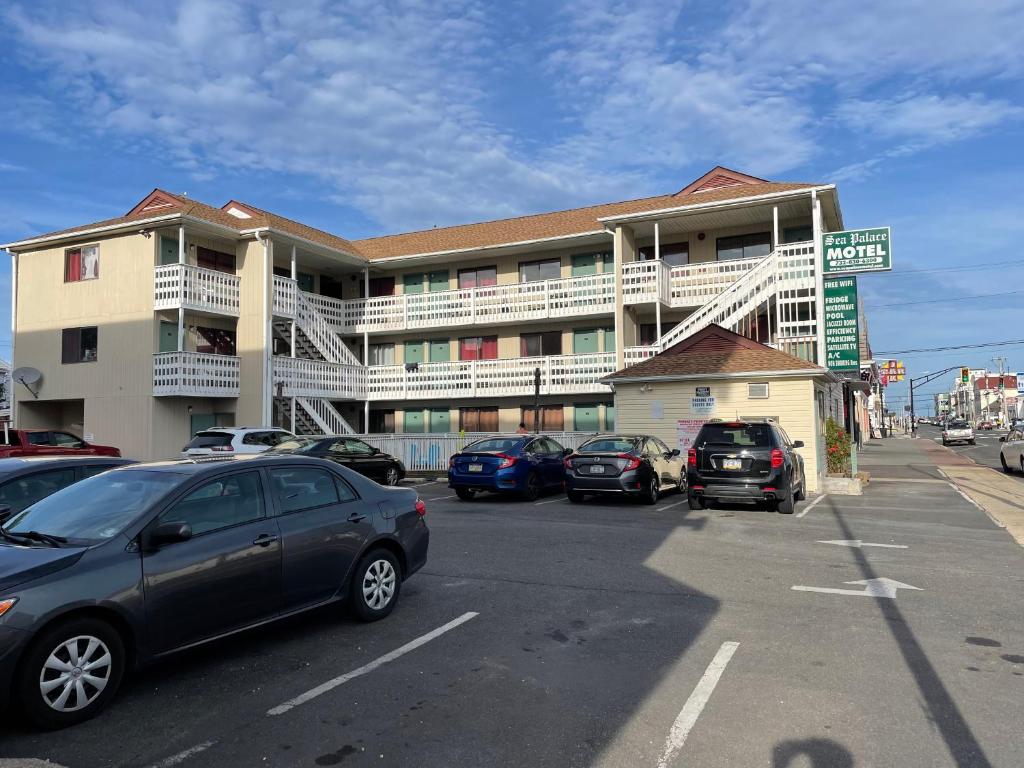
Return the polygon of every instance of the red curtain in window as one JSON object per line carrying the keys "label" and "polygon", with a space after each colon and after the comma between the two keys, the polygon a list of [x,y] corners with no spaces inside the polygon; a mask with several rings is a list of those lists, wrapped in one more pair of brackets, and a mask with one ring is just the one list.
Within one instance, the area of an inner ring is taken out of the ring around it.
{"label": "red curtain in window", "polygon": [[482,340],[480,359],[488,360],[497,359],[497,336],[492,336],[490,337],[484,337]]}
{"label": "red curtain in window", "polygon": [[65,282],[73,282],[81,280],[81,249],[74,249],[66,252],[65,259]]}

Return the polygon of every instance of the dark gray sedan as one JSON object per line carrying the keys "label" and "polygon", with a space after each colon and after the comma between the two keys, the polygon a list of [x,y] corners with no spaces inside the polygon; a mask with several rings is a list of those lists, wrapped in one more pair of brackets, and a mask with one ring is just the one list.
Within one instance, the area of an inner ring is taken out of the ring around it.
{"label": "dark gray sedan", "polygon": [[127,668],[262,623],[333,602],[345,602],[359,619],[370,621],[386,617],[396,605],[403,580],[425,564],[429,534],[423,518],[426,509],[414,490],[385,488],[348,469],[315,458],[254,456],[231,459],[140,464],[112,470],[60,490],[12,517],[0,530],[0,697],[13,696],[31,722],[46,728],[62,728],[93,716],[113,698]]}
{"label": "dark gray sedan", "polygon": [[132,460],[115,457],[99,456],[56,456],[48,457],[12,458],[0,459],[0,523],[34,503],[69,485],[117,466],[136,463]]}

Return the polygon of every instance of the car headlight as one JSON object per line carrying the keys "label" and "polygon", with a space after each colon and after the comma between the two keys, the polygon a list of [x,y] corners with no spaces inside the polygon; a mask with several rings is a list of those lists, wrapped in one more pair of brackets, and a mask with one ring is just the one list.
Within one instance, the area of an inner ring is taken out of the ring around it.
{"label": "car headlight", "polygon": [[2,616],[12,608],[16,603],[18,599],[16,598],[7,598],[9,599],[0,600],[0,616]]}

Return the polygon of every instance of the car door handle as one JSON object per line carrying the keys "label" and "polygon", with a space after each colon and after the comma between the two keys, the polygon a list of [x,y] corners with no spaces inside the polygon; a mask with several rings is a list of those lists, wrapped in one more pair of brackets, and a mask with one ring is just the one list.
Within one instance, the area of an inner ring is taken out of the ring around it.
{"label": "car door handle", "polygon": [[280,540],[278,535],[262,534],[252,541],[253,545],[257,546],[266,547]]}
{"label": "car door handle", "polygon": [[348,516],[348,521],[354,523],[361,522],[365,520],[367,516],[365,514],[357,513],[353,513]]}

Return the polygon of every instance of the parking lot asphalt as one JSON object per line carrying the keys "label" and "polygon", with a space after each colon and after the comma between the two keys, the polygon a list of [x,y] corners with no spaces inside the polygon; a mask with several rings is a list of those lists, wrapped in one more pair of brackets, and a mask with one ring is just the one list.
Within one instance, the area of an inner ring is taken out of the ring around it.
{"label": "parking lot asphalt", "polygon": [[894,439],[869,443],[861,462],[879,470],[862,497],[812,496],[790,517],[740,505],[691,512],[680,495],[670,494],[651,507],[614,499],[574,505],[558,494],[531,503],[489,496],[461,503],[442,482],[420,485],[432,534],[429,564],[405,584],[399,605],[389,619],[365,626],[327,609],[181,654],[135,676],[110,708],[94,720],[58,733],[35,733],[10,720],[0,726],[0,757],[44,759],[68,768],[111,766],[590,766],[612,768],[639,766],[839,766],[1020,766],[1020,720],[1024,712],[1024,551],[936,471],[935,458],[915,441]]}

